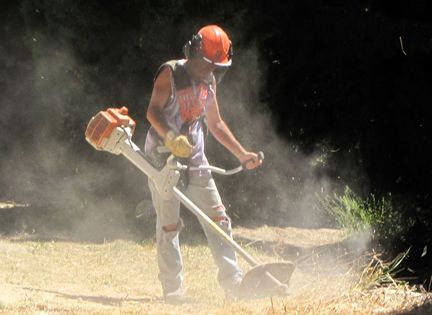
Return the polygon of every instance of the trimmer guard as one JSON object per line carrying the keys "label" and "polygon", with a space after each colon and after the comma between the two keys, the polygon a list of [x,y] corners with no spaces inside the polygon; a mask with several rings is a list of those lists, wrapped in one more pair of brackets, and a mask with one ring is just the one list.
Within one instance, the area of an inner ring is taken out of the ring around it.
{"label": "trimmer guard", "polygon": [[[294,264],[290,262],[273,262],[271,263],[259,264],[251,269],[245,274],[240,286],[240,290],[239,294],[241,298],[250,299],[262,298],[272,296],[288,296],[288,285],[292,274],[295,268]],[[276,278],[283,286],[277,286],[272,278],[272,277]]]}

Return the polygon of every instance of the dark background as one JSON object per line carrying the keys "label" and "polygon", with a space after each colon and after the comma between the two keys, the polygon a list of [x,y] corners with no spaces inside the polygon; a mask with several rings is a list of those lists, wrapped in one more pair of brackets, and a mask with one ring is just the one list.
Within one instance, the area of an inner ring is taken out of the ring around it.
{"label": "dark background", "polygon": [[[234,210],[234,220],[262,224],[275,224],[296,225],[306,227],[332,226],[332,220],[321,213],[303,210],[288,196],[308,195],[319,188],[307,184],[312,176],[315,182],[326,179],[336,191],[347,184],[363,197],[373,194],[378,197],[391,194],[394,206],[402,215],[407,232],[384,246],[390,255],[412,247],[407,263],[421,283],[430,278],[430,254],[425,246],[430,245],[431,135],[432,26],[430,5],[425,1],[356,1],[352,4],[337,0],[275,1],[159,1],[41,1],[0,1],[0,132],[0,199],[31,203],[32,207],[0,212],[0,233],[42,233],[54,229],[58,232],[72,231],[91,240],[107,236],[98,230],[120,222],[133,232],[134,206],[147,195],[145,180],[127,161],[93,150],[85,141],[83,134],[89,118],[101,109],[126,105],[137,122],[136,143],[142,145],[148,125],[144,117],[155,70],[163,61],[182,57],[181,47],[202,25],[213,23],[222,25],[234,43],[234,63],[220,87],[221,109],[235,134],[253,150],[265,149],[267,165],[256,172],[221,180],[220,189],[227,207]],[[226,167],[236,166],[236,161],[210,140],[208,156],[218,156],[211,162]],[[252,188],[265,191],[270,184],[260,179],[274,173],[279,193],[256,194]],[[240,122],[239,109],[228,103],[241,95],[240,101],[248,104],[247,115],[251,120]],[[325,162],[315,163],[312,171],[303,161],[318,156],[325,157]],[[259,212],[268,205],[265,200],[271,200],[274,211]],[[111,233],[110,237],[124,237],[123,232]],[[285,188],[288,197],[281,196]],[[271,123],[259,125],[264,120]]]}

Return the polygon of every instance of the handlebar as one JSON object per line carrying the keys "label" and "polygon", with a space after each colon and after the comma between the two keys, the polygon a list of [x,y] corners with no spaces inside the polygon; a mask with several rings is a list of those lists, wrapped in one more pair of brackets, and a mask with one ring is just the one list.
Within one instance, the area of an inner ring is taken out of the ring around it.
{"label": "handlebar", "polygon": [[[178,163],[178,161],[175,167],[179,169],[180,170],[192,170],[190,171],[208,170],[215,173],[222,175],[232,175],[240,172],[245,169],[245,165],[251,161],[252,160],[249,160],[235,168],[228,170],[221,168],[209,165],[204,165],[196,167],[190,167],[186,165]],[[264,161],[264,154],[261,150],[258,154],[258,159],[262,161],[263,159]]]}
{"label": "handlebar", "polygon": [[[172,154],[167,161],[169,168],[181,170],[188,170],[195,171],[206,170],[222,175],[232,175],[240,172],[246,168],[246,164],[250,162],[252,159],[246,161],[237,167],[229,170],[209,165],[204,165],[196,167],[190,167],[179,162],[175,160],[175,158]],[[139,150],[137,146],[132,142],[131,135],[123,125],[119,128],[121,128],[126,135],[129,146],[133,148],[135,147]],[[158,153],[163,153],[170,152],[165,146],[157,147]],[[260,161],[264,160],[264,153],[261,151],[257,154]]]}

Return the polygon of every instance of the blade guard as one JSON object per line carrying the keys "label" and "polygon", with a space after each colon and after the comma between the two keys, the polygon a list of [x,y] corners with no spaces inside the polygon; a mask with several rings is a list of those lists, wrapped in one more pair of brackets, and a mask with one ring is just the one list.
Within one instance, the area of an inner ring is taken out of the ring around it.
{"label": "blade guard", "polygon": [[[296,266],[291,262],[286,261],[284,262],[276,262],[256,265],[245,274],[239,288],[239,296],[246,299],[253,299],[271,296],[284,296],[288,294],[288,285],[293,272]],[[269,277],[266,273],[268,273],[279,281],[283,286],[278,287]]]}
{"label": "blade guard", "polygon": [[118,108],[109,108],[105,111],[101,111],[94,116],[92,118],[88,124],[85,134],[86,139],[95,149],[100,150],[107,151],[111,151],[109,147],[110,145],[109,141],[112,134],[118,127],[128,128],[131,135],[134,133],[136,124],[134,120],[128,116],[128,108],[124,107]]}

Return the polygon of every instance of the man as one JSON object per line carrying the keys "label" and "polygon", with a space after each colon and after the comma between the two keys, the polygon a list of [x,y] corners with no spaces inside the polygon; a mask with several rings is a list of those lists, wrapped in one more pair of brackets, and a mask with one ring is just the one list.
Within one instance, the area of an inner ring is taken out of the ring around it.
{"label": "man", "polygon": [[[243,164],[249,169],[259,166],[261,162],[257,154],[246,150],[236,139],[220,115],[216,94],[216,81],[212,71],[218,68],[225,69],[231,65],[232,51],[231,41],[223,29],[215,25],[209,25],[200,29],[184,47],[185,59],[167,62],[160,67],[155,77],[153,90],[147,112],[147,118],[151,124],[146,140],[145,153],[156,162],[166,160],[159,155],[160,147],[164,146],[174,155],[183,159],[191,166],[208,165],[204,151],[205,129],[204,117],[211,134]],[[182,260],[179,244],[179,234],[182,224],[179,212],[180,204],[174,197],[168,200],[162,198],[157,192],[153,183],[149,181],[153,204],[157,214],[156,234],[159,270],[159,278],[161,282],[165,301],[169,303],[181,303],[183,296],[183,287]],[[231,235],[231,224],[211,175],[209,171],[188,171],[188,183],[185,193],[188,197],[227,233]],[[204,225],[204,231],[207,237],[211,251],[218,268],[218,281],[228,296],[234,296],[243,274],[238,266],[234,251],[221,241],[219,237]]]}

